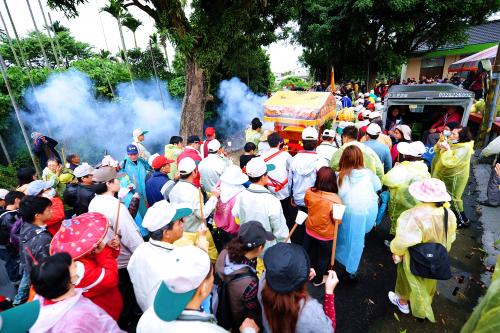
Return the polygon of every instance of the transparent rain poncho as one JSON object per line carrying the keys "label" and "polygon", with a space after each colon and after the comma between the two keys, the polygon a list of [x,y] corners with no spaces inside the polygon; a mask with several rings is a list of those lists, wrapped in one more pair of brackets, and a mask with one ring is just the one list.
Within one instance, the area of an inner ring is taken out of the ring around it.
{"label": "transparent rain poncho", "polygon": [[410,195],[408,189],[411,184],[415,182],[431,178],[426,164],[422,161],[409,162],[405,161],[391,169],[382,179],[382,184],[389,188],[390,198],[388,206],[388,212],[391,224],[390,232],[393,236],[396,232],[397,220],[404,211],[415,207],[418,202],[414,197]]}
{"label": "transparent rain poncho", "polygon": [[460,212],[464,210],[463,205],[462,196],[468,181],[470,172],[470,163],[471,157],[474,151],[473,149],[474,141],[460,143],[450,144],[450,149],[445,151],[440,149],[437,145],[434,147],[435,155],[432,165],[432,177],[442,180],[446,185],[447,190],[451,194],[452,198],[451,208],[455,211]]}
{"label": "transparent rain poncho", "polygon": [[417,244],[431,242],[445,244],[449,252],[456,237],[456,217],[450,210],[448,213],[448,226],[447,243],[444,232],[444,207],[437,207],[432,203],[421,203],[415,207],[402,213],[397,222],[396,235],[390,246],[392,253],[403,257],[403,261],[397,265],[397,277],[395,291],[401,298],[409,300],[412,313],[416,318],[428,318],[431,322],[435,322],[435,319],[432,308],[432,300],[436,290],[437,280],[422,278],[412,274],[410,268],[410,256],[408,248]]}

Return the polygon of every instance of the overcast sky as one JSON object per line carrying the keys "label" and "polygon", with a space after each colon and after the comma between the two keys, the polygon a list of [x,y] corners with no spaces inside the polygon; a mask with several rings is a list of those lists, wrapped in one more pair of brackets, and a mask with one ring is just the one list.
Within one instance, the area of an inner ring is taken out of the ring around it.
{"label": "overcast sky", "polygon": [[[77,40],[85,42],[95,47],[96,51],[100,49],[108,49],[113,53],[117,53],[120,43],[116,20],[107,13],[99,13],[99,9],[106,4],[108,0],[89,0],[88,4],[79,7],[79,17],[68,20],[61,12],[51,11],[52,21],[58,20],[68,27]],[[271,60],[271,68],[273,72],[282,72],[295,69],[300,66],[298,59],[302,52],[301,47],[290,45],[284,42],[271,44],[268,50]],[[26,0],[7,0],[7,1],[17,29],[21,36],[34,29],[33,23],[30,16]],[[149,36],[155,31],[153,20],[136,7],[130,7],[130,12],[143,23],[136,34],[139,47],[143,48],[147,45]],[[38,0],[30,0],[35,19],[39,29],[43,28],[44,24],[39,5]],[[125,42],[128,48],[134,47],[133,36],[129,29],[124,28]],[[0,2],[0,10],[6,21],[9,32],[13,35],[3,2]],[[174,49],[170,46],[168,50],[169,61],[173,61]],[[48,11],[45,0],[41,0],[44,10]]]}

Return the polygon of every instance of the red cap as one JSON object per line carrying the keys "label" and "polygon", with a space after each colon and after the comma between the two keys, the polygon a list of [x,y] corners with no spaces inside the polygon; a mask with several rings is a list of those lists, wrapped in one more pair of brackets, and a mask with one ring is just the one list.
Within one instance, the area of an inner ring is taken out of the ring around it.
{"label": "red cap", "polygon": [[215,131],[216,132],[214,127],[207,127],[205,130],[205,135],[207,136],[211,136],[215,135]]}
{"label": "red cap", "polygon": [[159,155],[161,156],[157,156],[152,162],[152,165],[153,169],[159,169],[164,166],[168,164],[170,164],[174,162],[174,160],[169,160],[163,155]]}
{"label": "red cap", "polygon": [[371,103],[365,108],[371,110],[373,110],[371,111],[375,110],[375,105],[372,103]]}

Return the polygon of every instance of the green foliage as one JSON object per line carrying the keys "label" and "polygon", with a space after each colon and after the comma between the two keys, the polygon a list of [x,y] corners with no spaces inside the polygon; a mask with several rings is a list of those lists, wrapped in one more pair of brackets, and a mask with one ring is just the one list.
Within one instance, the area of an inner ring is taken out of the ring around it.
{"label": "green foliage", "polygon": [[278,86],[278,90],[283,89],[283,88],[288,86],[292,86],[296,88],[301,88],[308,89],[311,87],[311,83],[306,81],[301,78],[294,76],[289,76],[291,77],[287,77],[280,82]]}
{"label": "green foliage", "polygon": [[500,0],[486,0],[482,1],[472,0],[457,1],[453,0],[393,0],[385,1],[363,0],[306,0],[298,3],[297,20],[300,27],[294,38],[304,47],[303,60],[321,80],[328,78],[331,65],[335,65],[336,78],[347,79],[354,77],[365,77],[369,65],[371,73],[393,73],[407,58],[424,45],[432,48],[450,43],[463,42],[465,38],[464,31],[471,25],[482,23],[487,16],[499,10]]}
{"label": "green foliage", "polygon": [[154,74],[153,60],[159,77],[162,80],[167,80],[170,78],[170,74],[167,72],[165,59],[158,45],[152,44],[143,51],[141,49],[135,48],[127,51],[128,59],[133,75],[135,79],[150,79]]}
{"label": "green foliage", "polygon": [[110,98],[113,97],[110,85],[115,88],[118,83],[125,82],[130,80],[130,76],[126,66],[122,63],[98,57],[94,57],[88,59],[80,60],[73,63],[71,67],[76,69],[88,75],[94,82],[96,90],[99,94]]}
{"label": "green foliage", "polygon": [[0,164],[0,188],[10,189],[9,190],[17,188],[17,178],[16,173],[17,169],[24,167],[34,167],[32,162],[28,150],[22,150],[16,155],[11,165],[5,166]]}
{"label": "green foliage", "polygon": [[[53,51],[50,43],[50,39],[47,35],[34,32],[30,32],[27,37],[21,39],[19,43],[13,41],[16,53],[20,61],[26,60],[30,67],[40,68],[45,66],[45,62],[40,47],[40,41],[43,46],[47,55],[50,67],[55,67],[56,63]],[[62,31],[57,34],[57,40],[60,47],[60,52],[64,57],[63,61],[67,67],[72,61],[87,58],[93,55],[90,44],[77,41],[74,38],[68,31]],[[0,45],[0,52],[8,64],[15,64],[15,58],[6,37],[4,36]]]}

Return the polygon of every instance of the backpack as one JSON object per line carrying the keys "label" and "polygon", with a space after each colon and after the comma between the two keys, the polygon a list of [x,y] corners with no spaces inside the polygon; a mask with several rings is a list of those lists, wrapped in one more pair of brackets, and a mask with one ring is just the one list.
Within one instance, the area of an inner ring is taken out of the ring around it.
{"label": "backpack", "polygon": [[175,185],[177,184],[178,180],[171,180],[169,179],[162,187],[160,191],[166,201],[170,202],[169,196]]}
{"label": "backpack", "polygon": [[249,270],[248,272],[237,274],[228,281],[220,279],[219,275],[216,275],[217,279],[216,296],[217,304],[213,304],[213,312],[215,313],[217,321],[217,325],[221,326],[227,330],[231,330],[241,323],[235,323],[232,313],[230,299],[229,288],[229,284],[235,281],[243,278],[252,277],[256,277],[255,273]]}
{"label": "backpack", "polygon": [[10,233],[10,242],[14,248],[18,250],[19,252],[20,246],[20,233],[23,223],[23,219],[20,217],[18,217],[15,222],[12,226]]}
{"label": "backpack", "polygon": [[[430,279],[442,280],[446,280],[450,279],[452,275],[451,272],[449,256],[446,247],[439,243],[420,243],[409,248],[410,258],[410,267],[411,273],[417,276]],[[446,208],[444,210],[444,224],[445,238],[447,243],[448,219],[448,212]]]}

